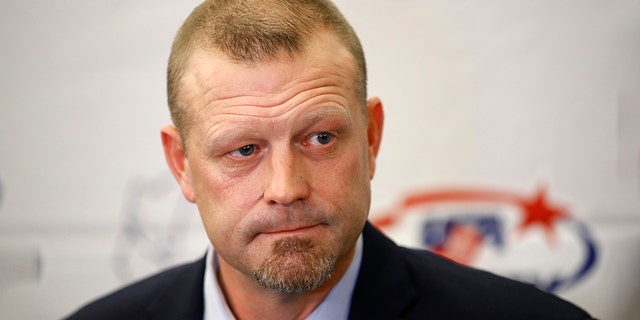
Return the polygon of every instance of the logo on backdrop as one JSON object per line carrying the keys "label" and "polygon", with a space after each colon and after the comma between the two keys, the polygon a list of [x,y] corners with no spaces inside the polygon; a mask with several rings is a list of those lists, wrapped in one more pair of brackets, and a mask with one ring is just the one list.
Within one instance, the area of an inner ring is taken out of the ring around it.
{"label": "logo on backdrop", "polygon": [[543,187],[531,194],[525,195],[507,191],[482,189],[442,189],[413,194],[406,197],[397,207],[386,213],[374,216],[373,223],[401,244],[412,247],[425,248],[463,264],[489,270],[508,277],[533,284],[543,290],[555,292],[569,288],[579,283],[594,268],[597,258],[597,250],[594,240],[585,224],[572,217],[568,209],[550,197],[547,189]]}
{"label": "logo on backdrop", "polygon": [[[131,280],[151,270],[170,266],[182,260],[189,258],[190,239],[194,236],[199,239],[206,239],[199,222],[199,216],[194,210],[193,206],[184,199],[171,174],[166,171],[159,175],[151,177],[139,176],[130,179],[124,194],[122,208],[122,221],[112,257],[112,268],[117,277],[123,282]],[[194,246],[203,253],[205,247],[202,242]]]}

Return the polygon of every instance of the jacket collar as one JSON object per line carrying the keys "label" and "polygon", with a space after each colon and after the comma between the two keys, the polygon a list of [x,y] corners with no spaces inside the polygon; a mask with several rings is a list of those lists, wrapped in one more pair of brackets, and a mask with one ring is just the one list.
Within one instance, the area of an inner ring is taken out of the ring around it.
{"label": "jacket collar", "polygon": [[351,302],[350,319],[393,319],[402,318],[403,313],[418,297],[403,257],[397,245],[367,222],[363,231],[363,237],[364,241],[362,262],[358,278]]}
{"label": "jacket collar", "polygon": [[205,267],[205,258],[203,257],[197,261],[180,267],[174,271],[177,273],[173,279],[157,297],[149,305],[147,309],[150,319],[159,320],[165,319],[188,320],[194,319],[202,320],[204,307],[203,294],[204,273]]}

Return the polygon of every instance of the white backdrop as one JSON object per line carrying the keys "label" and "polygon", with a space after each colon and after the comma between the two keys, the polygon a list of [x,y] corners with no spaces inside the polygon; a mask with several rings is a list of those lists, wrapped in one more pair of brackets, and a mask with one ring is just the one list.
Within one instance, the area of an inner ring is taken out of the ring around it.
{"label": "white backdrop", "polygon": [[[402,216],[387,231],[406,245],[425,246],[423,233],[406,225],[432,226],[464,220],[480,232],[481,240],[474,243],[481,252],[471,264],[511,276],[517,273],[537,276],[560,273],[574,277],[580,264],[589,266],[577,280],[555,292],[603,319],[638,319],[640,313],[640,80],[640,2],[631,0],[589,1],[342,0],[337,3],[361,36],[369,62],[370,94],[381,96],[386,108],[385,134],[373,190],[372,218],[378,221],[391,213]],[[7,1],[0,12],[1,66],[0,89],[0,319],[48,319],[61,317],[92,298],[164,267],[201,256],[207,244],[194,208],[184,201],[165,166],[159,136],[159,127],[170,120],[165,102],[164,73],[171,40],[180,24],[198,1],[139,0],[59,1]],[[566,214],[546,226],[539,220],[522,228],[526,210],[513,205],[515,200],[534,200],[538,189],[547,193],[544,203]],[[501,237],[506,258],[496,256],[488,238]],[[417,195],[431,199],[415,207],[402,202]],[[497,233],[483,229],[478,216],[499,226]],[[442,201],[443,191],[457,194]],[[582,243],[593,244],[591,256]]]}

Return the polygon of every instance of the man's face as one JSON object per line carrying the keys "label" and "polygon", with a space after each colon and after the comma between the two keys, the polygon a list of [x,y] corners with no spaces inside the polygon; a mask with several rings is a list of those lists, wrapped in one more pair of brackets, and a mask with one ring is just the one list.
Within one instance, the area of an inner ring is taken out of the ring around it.
{"label": "man's face", "polygon": [[[197,204],[206,231],[219,257],[224,278],[225,267],[239,275],[258,279],[263,286],[275,291],[298,292],[317,287],[332,274],[334,267],[340,267],[350,261],[356,241],[368,216],[370,201],[370,180],[373,174],[381,126],[368,119],[355,93],[356,69],[351,55],[331,34],[323,33],[314,38],[303,55],[252,65],[232,62],[218,52],[199,51],[194,54],[183,81],[182,97],[192,123],[188,133],[188,142],[183,158],[177,157],[178,169],[172,167],[187,198]],[[163,129],[164,149],[171,149],[171,136]],[[377,100],[366,107],[370,114],[377,107],[381,115],[381,106]],[[290,287],[285,289],[269,288],[273,283]],[[175,143],[180,139],[173,131]]]}

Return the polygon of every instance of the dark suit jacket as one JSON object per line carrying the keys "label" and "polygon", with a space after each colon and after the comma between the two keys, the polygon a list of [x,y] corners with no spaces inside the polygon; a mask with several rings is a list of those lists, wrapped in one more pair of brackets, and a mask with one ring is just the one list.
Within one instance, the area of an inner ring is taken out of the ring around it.
{"label": "dark suit jacket", "polygon": [[[485,272],[465,267],[423,250],[413,250],[397,246],[368,223],[363,230],[363,259],[351,302],[350,319],[534,319],[592,319],[589,315],[574,305],[530,286]],[[91,303],[75,313],[68,319],[203,319],[203,283],[205,260],[201,259],[193,263],[174,268],[136,283]]]}

